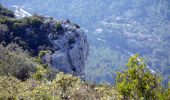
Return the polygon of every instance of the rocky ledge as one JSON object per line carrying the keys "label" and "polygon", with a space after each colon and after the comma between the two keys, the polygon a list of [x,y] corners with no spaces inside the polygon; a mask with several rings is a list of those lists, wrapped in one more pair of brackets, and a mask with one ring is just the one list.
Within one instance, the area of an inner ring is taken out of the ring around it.
{"label": "rocky ledge", "polygon": [[52,54],[44,56],[44,60],[45,58],[48,62],[50,57],[51,61],[50,62],[51,66],[52,66],[58,70],[78,76],[80,76],[82,79],[84,76],[84,72],[85,62],[87,58],[88,52],[88,48],[89,48],[86,36],[83,31],[82,31],[78,25],[72,23],[68,20],[54,20],[46,19],[45,22],[48,23],[50,22],[50,25],[52,29],[56,25],[60,26],[59,24],[61,24],[61,27],[60,31],[55,32],[51,32],[48,36],[49,39],[53,46],[54,52]]}

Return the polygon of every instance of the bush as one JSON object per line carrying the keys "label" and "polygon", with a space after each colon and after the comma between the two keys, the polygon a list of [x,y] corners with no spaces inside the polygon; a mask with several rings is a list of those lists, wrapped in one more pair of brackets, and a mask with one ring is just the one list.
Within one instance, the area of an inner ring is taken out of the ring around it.
{"label": "bush", "polygon": [[62,22],[56,22],[56,31],[58,32],[63,30],[61,23]]}
{"label": "bush", "polygon": [[31,60],[34,59],[28,56],[30,55],[28,55],[20,48],[16,45],[15,44],[11,44],[6,47],[2,47],[4,46],[0,45],[0,75],[11,76],[13,76],[17,78],[23,80],[27,80],[25,79],[29,78],[30,74],[34,72],[35,70],[34,65],[35,67],[35,63]]}
{"label": "bush", "polygon": [[20,93],[22,92],[23,86],[23,85],[20,80],[19,80],[15,78],[10,76],[11,77],[3,76],[4,77],[0,76],[0,100],[15,100],[16,98],[19,94]]}
{"label": "bush", "polygon": [[48,51],[40,51],[38,55],[37,61],[40,65],[41,64],[43,63],[42,59],[44,55],[48,53]]}
{"label": "bush", "polygon": [[76,91],[80,89],[81,80],[77,77],[73,77],[72,75],[62,73],[61,71],[58,75],[57,73],[56,79],[53,81],[51,85],[52,89],[52,90],[56,91],[54,93],[58,94],[62,99],[68,99],[72,97],[76,92]]}
{"label": "bush", "polygon": [[37,80],[46,80],[47,79],[47,75],[48,73],[47,68],[46,70],[43,66],[39,65],[36,67],[37,72],[36,70],[36,73],[32,74],[32,77]]}
{"label": "bush", "polygon": [[59,100],[57,95],[52,95],[52,91],[49,90],[49,85],[47,83],[41,82],[34,80],[30,80],[32,79],[25,81],[27,82],[22,82],[19,80],[13,77],[9,77],[3,76],[5,77],[0,76],[0,99],[5,100],[51,100],[51,99],[55,100]]}
{"label": "bush", "polygon": [[160,92],[159,92],[161,87],[160,84],[160,80],[158,76],[150,72],[149,68],[148,70],[146,64],[144,63],[142,58],[139,57],[139,55],[133,55],[129,60],[127,64],[128,69],[125,71],[121,73],[118,73],[118,76],[116,78],[116,85],[118,90],[120,94],[124,96],[124,99],[142,99],[142,98],[147,100],[154,99],[152,100],[157,100],[159,97]]}
{"label": "bush", "polygon": [[77,77],[67,74],[65,74],[61,72],[62,73],[57,74],[56,79],[52,81],[40,81],[32,79],[28,79],[28,80],[23,82],[19,80],[14,77],[10,76],[0,76],[0,99],[5,100],[29,100],[69,100],[97,100],[108,100],[106,99],[118,100],[118,95],[117,93],[112,86],[107,85],[102,85],[98,86],[85,83],[84,83]]}
{"label": "bush", "polygon": [[39,26],[42,25],[43,21],[37,16],[33,16],[31,17],[26,18],[28,19],[28,23],[31,25],[33,26],[31,27],[37,28],[41,27]]}
{"label": "bush", "polygon": [[103,84],[104,85],[99,85],[95,87],[95,91],[96,90],[99,97],[100,98],[103,100],[116,100],[121,99],[121,97],[117,90],[112,86]]}

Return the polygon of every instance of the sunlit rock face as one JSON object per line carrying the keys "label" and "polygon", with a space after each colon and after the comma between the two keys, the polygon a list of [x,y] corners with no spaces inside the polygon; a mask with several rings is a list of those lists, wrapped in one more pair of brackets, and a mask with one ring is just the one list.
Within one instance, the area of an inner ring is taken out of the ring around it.
{"label": "sunlit rock face", "polygon": [[85,64],[86,58],[87,60],[89,46],[87,40],[85,33],[82,31],[78,25],[72,23],[71,24],[69,20],[62,20],[60,19],[56,20],[50,19],[46,19],[45,23],[50,23],[51,30],[52,29],[58,24],[56,23],[60,23],[61,27],[59,26],[60,27],[57,32],[51,32],[48,37],[50,42],[52,43],[54,49],[54,53],[52,54],[51,55],[51,60],[50,62],[51,66],[60,71],[64,71],[63,72],[72,74],[81,77],[83,80],[84,76],[84,72]]}

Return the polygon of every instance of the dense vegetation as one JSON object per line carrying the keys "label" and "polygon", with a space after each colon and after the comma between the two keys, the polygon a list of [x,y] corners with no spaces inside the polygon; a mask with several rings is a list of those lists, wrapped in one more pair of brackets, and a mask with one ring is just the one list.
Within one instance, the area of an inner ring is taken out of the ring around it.
{"label": "dense vegetation", "polygon": [[169,94],[170,92],[170,88],[166,88],[162,87],[161,82],[158,75],[151,73],[149,69],[147,69],[146,65],[143,61],[138,55],[134,55],[134,56],[130,58],[127,64],[128,69],[122,72],[117,74],[116,79],[116,85],[111,85],[101,84],[99,85],[95,84],[91,84],[83,81],[79,78],[71,75],[60,72],[55,71],[49,66],[40,62],[38,59],[41,57],[42,51],[37,58],[32,58],[21,50],[21,48],[14,48],[10,46],[5,47],[1,45],[0,52],[1,50],[0,57],[0,99],[17,100],[23,100],[31,99],[35,100],[39,99],[50,100],[78,100],[93,100],[97,99],[102,100],[129,100],[133,99],[138,100],[170,100]]}
{"label": "dense vegetation", "polygon": [[[147,60],[147,64],[154,70],[162,75],[166,84],[169,80],[170,64],[170,51],[170,47],[169,42],[170,38],[170,29],[169,31],[170,23],[170,4],[169,0],[115,0],[94,0],[96,1],[88,0],[49,0],[45,1],[39,0],[5,0],[1,0],[1,3],[11,8],[12,5],[16,5],[20,6],[30,13],[37,13],[50,16],[63,18],[67,19],[67,18],[77,23],[83,27],[84,31],[87,31],[88,39],[91,44],[90,53],[89,59],[86,68],[86,78],[93,81],[93,80],[100,83],[104,81],[105,82],[114,82],[109,78],[108,80],[105,76],[110,77],[117,71],[121,71],[123,68],[118,66],[123,66],[131,55],[138,53]],[[94,69],[93,73],[89,74],[89,69]],[[107,57],[108,54],[114,55],[111,57]],[[96,29],[102,29],[100,32],[96,31]],[[99,59],[93,59],[95,55]],[[106,72],[111,73],[109,76]]]}
{"label": "dense vegetation", "polygon": [[[14,14],[10,11],[0,6],[0,43],[1,41],[0,50],[0,99],[4,100],[25,100],[29,99],[38,100],[69,100],[106,100],[132,100],[130,99],[139,100],[170,100],[170,82],[168,87],[164,87],[162,84],[161,77],[157,74],[152,72],[147,66],[146,62],[138,55],[134,55],[129,59],[127,64],[125,67],[126,69],[114,75],[116,77],[109,77],[109,80],[116,80],[114,85],[102,84],[94,84],[83,81],[80,78],[54,70],[51,66],[42,62],[42,56],[48,51],[40,51],[50,49],[50,44],[46,44],[48,42],[44,35],[48,35],[43,33],[45,31],[39,27],[43,24],[41,20],[42,17],[38,16],[27,17],[20,20],[14,18]],[[26,34],[25,29],[26,31],[29,27],[34,32],[31,34]],[[57,24],[54,31],[63,30],[60,28],[60,24]],[[39,49],[41,45],[45,45],[45,49]],[[108,72],[105,76],[112,74]],[[109,55],[108,53],[108,57],[113,58]],[[107,68],[105,65],[103,69]],[[110,50],[110,48],[106,49],[106,50]]]}

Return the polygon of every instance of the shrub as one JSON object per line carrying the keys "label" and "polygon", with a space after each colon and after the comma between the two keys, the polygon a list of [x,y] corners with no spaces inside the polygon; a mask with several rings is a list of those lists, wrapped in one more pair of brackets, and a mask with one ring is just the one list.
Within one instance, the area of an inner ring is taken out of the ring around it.
{"label": "shrub", "polygon": [[147,100],[154,99],[154,100],[158,99],[158,94],[160,94],[160,81],[159,77],[158,77],[154,74],[153,74],[147,69],[146,65],[143,61],[143,59],[138,56],[140,55],[133,55],[129,60],[127,64],[128,69],[122,73],[118,73],[118,76],[116,78],[116,85],[118,90],[120,94],[124,96],[124,99],[141,99],[143,98]]}
{"label": "shrub", "polygon": [[29,78],[30,74],[34,72],[35,70],[34,65],[35,67],[35,63],[31,60],[33,59],[20,48],[16,45],[15,44],[11,44],[6,47],[2,47],[4,46],[0,45],[0,75],[11,76],[11,75],[17,78],[23,80],[27,80],[25,79]]}
{"label": "shrub", "polygon": [[117,90],[112,86],[103,84],[104,85],[99,85],[95,87],[96,92],[97,90],[97,95],[98,95],[100,99],[101,97],[101,100],[116,100],[121,99],[121,97]]}
{"label": "shrub", "polygon": [[27,82],[22,82],[19,80],[13,77],[0,76],[0,99],[5,100],[31,100],[29,99],[34,100],[51,100],[51,99],[55,100],[59,100],[57,96],[52,95],[52,91],[50,91],[49,86],[47,83],[41,82],[34,80],[30,80],[32,79],[25,81]]}
{"label": "shrub", "polygon": [[33,78],[37,80],[46,80],[47,78],[47,72],[48,74],[47,68],[46,70],[43,66],[39,65],[36,67],[36,72],[33,74],[32,75]]}
{"label": "shrub", "polygon": [[33,26],[31,27],[37,28],[41,27],[39,26],[42,25],[43,21],[37,16],[33,16],[31,17],[26,18],[28,19],[28,23],[31,25]]}
{"label": "shrub", "polygon": [[65,74],[61,72],[62,73],[57,74],[56,79],[52,81],[40,81],[32,79],[28,79],[27,81],[21,81],[11,76],[0,76],[0,99],[5,100],[29,100],[69,100],[97,100],[106,100],[110,99],[114,100],[118,100],[117,95],[118,97],[117,93],[112,86],[107,85],[99,85],[101,86],[92,85],[85,83],[81,82],[81,80],[77,77],[67,74]]}
{"label": "shrub", "polygon": [[62,22],[56,22],[56,31],[58,32],[63,30],[61,23]]}
{"label": "shrub", "polygon": [[58,74],[57,75],[55,81],[54,79],[51,85],[52,88],[51,89],[56,92],[53,93],[56,93],[58,95],[63,99],[68,99],[72,97],[76,92],[76,91],[80,89],[80,86],[81,82],[80,78],[76,77],[73,76],[69,74],[65,74],[61,72]]}
{"label": "shrub", "polygon": [[3,76],[0,76],[0,100],[15,100],[19,94],[20,93],[22,92],[23,85],[20,80],[17,79],[13,77],[9,76],[10,77],[5,76],[1,77]]}

